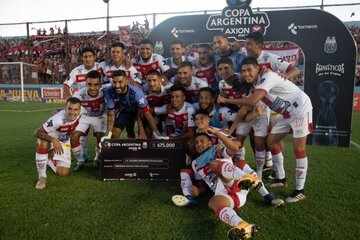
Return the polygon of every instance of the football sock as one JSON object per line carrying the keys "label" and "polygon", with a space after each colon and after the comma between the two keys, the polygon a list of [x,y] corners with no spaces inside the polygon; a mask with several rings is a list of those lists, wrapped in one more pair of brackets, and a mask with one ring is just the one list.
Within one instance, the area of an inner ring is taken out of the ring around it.
{"label": "football sock", "polygon": [[246,174],[244,171],[237,167],[233,164],[229,162],[220,162],[217,167],[217,170],[219,174],[220,172],[222,176],[228,179],[234,179],[236,180],[241,179],[244,174]]}
{"label": "football sock", "polygon": [[233,209],[229,207],[224,207],[217,211],[218,212],[218,216],[221,221],[234,227],[238,225],[243,219],[237,215],[236,211]]}
{"label": "football sock", "polygon": [[251,175],[257,176],[256,172],[247,164],[245,160],[242,160],[238,161],[234,164],[243,171],[248,174],[253,174]]}
{"label": "football sock", "polygon": [[304,189],[306,178],[308,166],[308,160],[307,156],[306,151],[298,151],[300,152],[295,152],[296,158],[296,188],[297,190],[301,190]]}
{"label": "football sock", "polygon": [[88,136],[81,136],[80,139],[80,143],[82,147],[82,150],[83,158],[86,156],[88,156],[88,152],[87,148],[88,142]]}
{"label": "football sock", "polygon": [[83,149],[81,145],[80,146],[80,142],[78,142],[73,144],[71,149],[74,155],[78,162],[78,164],[83,164],[85,160],[84,161],[83,154]]}
{"label": "football sock", "polygon": [[265,162],[265,153],[266,155],[265,149],[261,150],[262,149],[256,149],[255,155],[256,159],[256,172],[259,178],[261,179],[262,177],[262,173]]}
{"label": "football sock", "polygon": [[39,178],[40,177],[46,177],[46,169],[48,157],[48,153],[45,154],[41,153],[37,153],[37,151],[35,156],[36,164],[36,165]]}
{"label": "football sock", "polygon": [[191,195],[190,191],[193,184],[191,178],[191,173],[189,172],[193,172],[189,169],[182,169],[180,173],[181,181],[181,186],[184,197],[185,196]]}
{"label": "football sock", "polygon": [[238,150],[237,150],[234,159],[235,157],[235,161],[241,160],[245,160],[245,146],[243,146]]}
{"label": "football sock", "polygon": [[284,158],[282,153],[279,147],[274,151],[272,151],[272,155],[274,167],[275,172],[276,176],[277,179],[281,179],[285,178],[284,162]]}
{"label": "football sock", "polygon": [[273,166],[272,155],[270,151],[268,151],[266,152],[265,161],[265,166],[267,167],[271,167]]}

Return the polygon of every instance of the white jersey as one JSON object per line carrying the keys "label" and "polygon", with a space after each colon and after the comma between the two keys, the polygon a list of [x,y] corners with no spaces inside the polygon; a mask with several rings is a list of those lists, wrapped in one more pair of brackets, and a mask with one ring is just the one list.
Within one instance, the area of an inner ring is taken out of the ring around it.
{"label": "white jersey", "polygon": [[[199,176],[204,181],[215,194],[215,195],[224,191],[226,192],[227,190],[223,183],[216,172],[211,169],[210,164],[208,164],[200,168],[197,165],[196,160],[192,161],[192,168],[195,174],[195,178],[199,180]],[[221,155],[220,156],[216,156],[215,159],[218,160],[230,162],[232,163],[232,158],[226,152],[226,148],[224,148]]]}
{"label": "white jersey", "polygon": [[165,86],[161,85],[161,90],[158,94],[151,91],[147,82],[144,86],[143,84],[143,91],[150,106],[153,107],[162,107],[162,106],[170,103],[170,88],[174,85],[171,83],[169,83]]}
{"label": "white jersey", "polygon": [[257,58],[258,64],[260,67],[265,66],[269,69],[275,72],[279,71],[286,72],[291,64],[288,62],[282,59],[281,57],[269,52],[262,51],[259,57]]}
{"label": "white jersey", "polygon": [[81,100],[81,106],[82,106],[84,110],[83,114],[89,116],[95,117],[104,115],[105,113],[106,107],[104,98],[103,93],[103,91],[99,91],[99,93],[97,97],[90,97],[87,91],[87,88],[83,88],[76,92],[73,96]]}
{"label": "white jersey", "polygon": [[77,90],[81,89],[86,87],[87,75],[87,73],[93,70],[97,70],[98,71],[102,74],[102,69],[100,64],[99,63],[95,63],[94,67],[91,69],[86,69],[84,65],[81,65],[75,68],[70,72],[69,76],[63,84],[69,86],[67,87],[72,88],[75,83],[77,86]]}
{"label": "white jersey", "polygon": [[[166,115],[169,120],[175,131],[172,135],[176,136],[180,136],[184,134],[187,129],[187,128],[191,128],[195,127],[195,123],[194,118],[195,110],[193,106],[189,103],[185,102],[182,108],[178,111],[171,111],[167,110],[167,106],[166,105],[162,107],[155,107],[154,110],[157,115],[166,114]],[[167,122],[167,126],[168,124],[170,122]]]}
{"label": "white jersey", "polygon": [[239,92],[235,91],[235,90],[232,85],[228,84],[225,80],[221,80],[219,83],[219,91],[220,95],[226,98],[233,99],[240,99],[245,97],[248,95],[244,92]]}
{"label": "white jersey", "polygon": [[[174,57],[169,57],[165,59],[165,64],[169,66],[171,70],[170,69],[171,73],[171,76],[175,76],[177,73],[179,66],[174,63],[173,58]],[[182,62],[187,61],[187,62],[191,62],[194,65],[196,63],[196,59],[194,57],[190,56],[182,56]]]}
{"label": "white jersey", "polygon": [[[192,103],[193,104],[199,102],[199,90],[204,87],[208,87],[209,86],[207,82],[199,78],[192,76],[191,84],[188,86],[181,85],[185,88],[186,92],[186,102]],[[173,84],[176,78],[172,78],[171,81]]]}
{"label": "white jersey", "polygon": [[162,73],[162,74],[166,74],[170,71],[170,67],[169,66],[165,64],[165,60],[161,55],[154,53],[153,53],[149,61],[145,63],[141,57],[136,57],[131,59],[131,62],[136,69],[141,75],[142,81],[145,82],[146,77],[147,73],[151,70],[156,70]]}
{"label": "white jersey", "polygon": [[299,113],[311,111],[312,107],[310,98],[294,84],[290,81],[288,81],[271,71],[270,71],[259,77],[257,82],[255,86],[255,90],[260,90],[266,92],[266,94],[262,100],[269,108],[275,112],[282,114],[284,118],[288,118]]}
{"label": "white jersey", "polygon": [[130,66],[130,68],[126,68],[126,66],[125,65],[121,65],[118,69],[113,63],[108,63],[107,65],[104,61],[103,68],[103,72],[105,76],[103,80],[103,84],[108,84],[108,83],[112,84],[113,78],[113,72],[117,70],[122,70],[126,72],[126,77],[141,84],[142,82],[141,80],[138,72],[134,66]]}
{"label": "white jersey", "polygon": [[198,64],[199,63],[194,64],[193,70],[193,74],[194,76],[203,80],[207,82],[209,86],[210,86],[214,89],[218,89],[218,84],[215,78],[216,70],[215,64],[212,62],[211,62],[206,66],[202,66]]}
{"label": "white jersey", "polygon": [[62,142],[65,142],[69,140],[76,127],[79,123],[79,121],[81,114],[73,121],[70,121],[67,116],[65,110],[63,109],[49,119],[42,125],[42,129],[52,137]]}

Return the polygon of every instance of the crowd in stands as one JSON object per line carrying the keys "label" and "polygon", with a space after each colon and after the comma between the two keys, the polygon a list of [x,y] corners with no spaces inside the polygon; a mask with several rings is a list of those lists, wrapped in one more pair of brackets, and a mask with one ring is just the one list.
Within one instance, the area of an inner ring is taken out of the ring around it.
{"label": "crowd in stands", "polygon": [[[106,56],[106,32],[94,32],[86,34],[68,34],[66,38],[67,29],[55,26],[46,31],[46,28],[32,29],[36,31],[36,35],[32,35],[30,39],[30,43],[28,43],[26,38],[19,37],[9,38],[0,38],[0,62],[23,62],[35,65],[32,71],[37,71],[38,75],[38,83],[45,83],[50,84],[63,82],[70,70],[81,64],[81,60],[79,55],[83,47],[92,46],[96,50],[97,56],[97,61],[103,61]],[[135,21],[129,30],[133,34],[141,32],[140,38],[144,38],[149,30],[149,24],[146,18],[143,25]],[[296,47],[296,45],[289,42],[265,42],[264,49],[283,49]],[[358,55],[357,63],[360,64],[360,27],[348,27],[357,43]],[[186,47],[186,54],[197,57],[196,44]],[[11,68],[8,66],[1,66],[2,75],[0,83],[7,83],[4,77],[11,74],[6,72]],[[129,44],[128,53],[130,58],[137,53],[137,43]],[[234,50],[244,51],[244,42],[232,42],[231,45]],[[294,81],[299,85],[303,85],[304,76],[303,71]],[[118,33],[111,32],[111,42],[121,39]],[[303,62],[303,55],[300,50],[298,68],[302,70]],[[357,70],[357,85],[360,85],[360,74]],[[66,59],[66,40],[68,40],[68,59]],[[138,35],[134,38],[139,42]],[[27,47],[30,46],[30,55]]]}

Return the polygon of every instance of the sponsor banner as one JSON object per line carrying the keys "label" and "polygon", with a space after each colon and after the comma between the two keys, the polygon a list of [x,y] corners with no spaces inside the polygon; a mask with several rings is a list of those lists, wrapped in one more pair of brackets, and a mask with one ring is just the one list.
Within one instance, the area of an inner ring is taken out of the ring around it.
{"label": "sponsor banner", "polygon": [[[55,103],[64,103],[62,85],[46,85],[30,84],[24,86],[24,100],[27,102],[34,102]],[[0,101],[7,101],[11,102],[16,101],[21,101],[21,84],[0,84]]]}
{"label": "sponsor banner", "polygon": [[360,111],[360,92],[356,92],[354,93],[353,106],[353,110],[356,111]]}
{"label": "sponsor banner", "polygon": [[[242,41],[248,33],[255,31],[261,31],[264,35],[264,40],[268,42],[277,41],[288,41],[297,45],[304,54],[304,91],[310,98],[313,104],[314,122],[318,127],[314,133],[314,137],[321,134],[331,137],[326,140],[327,136],[313,141],[313,135],[308,136],[308,144],[346,147],[350,146],[350,134],[352,114],[354,85],[357,49],[352,36],[342,21],[327,12],[315,9],[306,9],[262,12],[252,11],[249,0],[238,1],[228,0],[227,5],[220,14],[206,15],[192,15],[172,17],[160,23],[149,33],[148,38],[154,42],[162,41],[163,57],[170,57],[170,43],[175,40],[181,40],[187,46],[196,43],[211,43],[215,34],[222,34],[226,36],[232,41]],[[285,56],[290,59],[298,57],[286,52]],[[326,113],[323,119],[322,113]],[[282,54],[278,51],[277,56]]]}
{"label": "sponsor banner", "polygon": [[298,48],[283,48],[279,49],[269,48],[263,48],[264,51],[269,52],[281,57],[284,60],[288,62],[289,62],[295,66],[299,65],[298,64],[299,58],[299,53],[300,49]]}
{"label": "sponsor banner", "polygon": [[[21,96],[22,96],[20,88],[1,88],[0,86],[0,100],[3,101],[10,101],[8,102],[17,101],[21,101]],[[25,101],[30,102],[41,102],[42,100],[40,90],[40,88],[36,89],[26,89],[25,87],[24,92],[24,97]]]}
{"label": "sponsor banner", "polygon": [[103,142],[101,156],[101,172],[100,176],[102,181],[133,180],[180,180],[180,170],[185,167],[185,153],[186,151],[185,142],[175,141],[128,139],[111,139]]}
{"label": "sponsor banner", "polygon": [[46,100],[51,99],[62,99],[63,97],[63,89],[61,88],[51,88],[45,87],[47,88],[41,88],[41,97]]}

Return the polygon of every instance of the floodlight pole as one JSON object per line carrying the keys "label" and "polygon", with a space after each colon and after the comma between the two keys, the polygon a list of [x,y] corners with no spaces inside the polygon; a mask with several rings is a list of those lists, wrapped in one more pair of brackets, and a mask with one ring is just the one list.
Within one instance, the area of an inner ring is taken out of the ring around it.
{"label": "floodlight pole", "polygon": [[322,11],[324,7],[323,4],[323,0],[321,2],[320,10],[321,9]]}
{"label": "floodlight pole", "polygon": [[110,59],[110,39],[109,22],[109,1],[111,0],[103,0],[107,5],[107,22],[106,39],[106,46],[107,44],[106,51],[106,60],[109,61]]}

